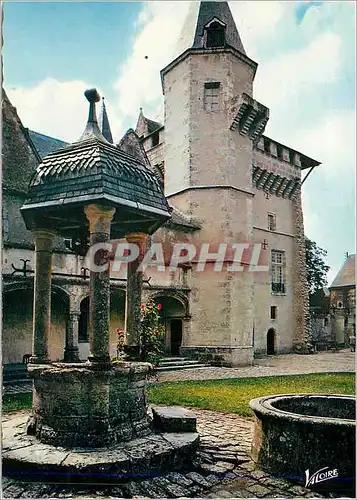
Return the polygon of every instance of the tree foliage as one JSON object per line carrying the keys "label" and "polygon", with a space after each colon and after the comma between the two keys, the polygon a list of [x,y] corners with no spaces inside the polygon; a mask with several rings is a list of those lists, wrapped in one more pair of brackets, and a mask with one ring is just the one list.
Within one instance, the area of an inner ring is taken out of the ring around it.
{"label": "tree foliage", "polygon": [[305,251],[306,255],[307,277],[308,282],[309,286],[309,293],[310,297],[316,292],[322,288],[327,285],[327,273],[330,268],[325,262],[327,251],[320,247],[313,241],[306,237],[305,238]]}

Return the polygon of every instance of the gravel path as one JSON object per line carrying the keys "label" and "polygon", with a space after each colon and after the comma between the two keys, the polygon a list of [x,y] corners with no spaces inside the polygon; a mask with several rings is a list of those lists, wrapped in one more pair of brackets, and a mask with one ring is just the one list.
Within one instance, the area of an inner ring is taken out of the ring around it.
{"label": "gravel path", "polygon": [[159,373],[156,379],[160,382],[169,381],[218,379],[256,377],[280,375],[316,373],[327,372],[355,372],[355,353],[346,349],[335,353],[331,352],[320,352],[310,355],[289,354],[270,356],[266,358],[255,360],[253,366],[237,368],[205,367],[197,369],[165,372]]}

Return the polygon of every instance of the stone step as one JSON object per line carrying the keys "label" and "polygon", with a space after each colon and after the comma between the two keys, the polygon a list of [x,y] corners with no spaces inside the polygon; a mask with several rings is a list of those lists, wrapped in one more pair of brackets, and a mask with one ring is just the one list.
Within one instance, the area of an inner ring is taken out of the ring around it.
{"label": "stone step", "polygon": [[161,359],[159,365],[162,366],[170,366],[183,364],[187,364],[187,365],[191,364],[195,364],[200,363],[199,361],[195,360],[191,360],[183,358],[175,360],[169,360],[162,361]]}
{"label": "stone step", "polygon": [[12,382],[24,379],[29,379],[27,371],[27,365],[23,364],[19,364],[15,365],[8,365],[3,367],[3,383],[6,383],[7,381]]}
{"label": "stone step", "polygon": [[198,363],[198,362],[194,364],[185,364],[187,363],[181,364],[169,365],[163,366],[159,365],[156,369],[156,371],[160,371],[161,372],[165,371],[182,370],[188,369],[207,368],[205,367],[209,366],[202,363]]}
{"label": "stone step", "polygon": [[168,357],[163,357],[160,359],[160,363],[163,362],[180,361],[182,361],[190,358],[181,357],[167,356]]}
{"label": "stone step", "polygon": [[31,382],[31,380],[27,375],[27,378],[26,378],[21,377],[14,379],[3,380],[3,386],[8,385],[10,386],[16,384],[27,384]]}

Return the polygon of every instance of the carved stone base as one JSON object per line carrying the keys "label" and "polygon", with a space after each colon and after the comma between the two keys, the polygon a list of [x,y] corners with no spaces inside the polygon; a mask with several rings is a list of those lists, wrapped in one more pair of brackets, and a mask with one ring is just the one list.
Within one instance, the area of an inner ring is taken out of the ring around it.
{"label": "carved stone base", "polygon": [[78,362],[80,361],[79,356],[79,351],[78,347],[73,347],[69,348],[65,348],[64,353],[64,362],[70,362],[68,363],[74,362]]}
{"label": "carved stone base", "polygon": [[151,365],[147,363],[118,362],[110,364],[105,368],[89,363],[54,363],[50,365],[28,365],[28,372],[34,383],[32,413],[27,425],[27,433],[36,437],[40,442],[56,446],[69,447],[78,446],[88,448],[108,446],[149,435],[152,431],[148,419],[146,410],[145,387],[146,377]]}
{"label": "carved stone base", "polygon": [[115,445],[88,449],[59,447],[41,443],[33,436],[26,434],[26,415],[12,417],[3,423],[2,450],[2,470],[3,474],[17,480],[29,482],[38,481],[73,484],[78,483],[104,484],[119,483],[129,480],[141,479],[190,466],[196,452],[199,442],[199,435],[195,432],[159,432],[155,430],[147,436],[138,438]]}

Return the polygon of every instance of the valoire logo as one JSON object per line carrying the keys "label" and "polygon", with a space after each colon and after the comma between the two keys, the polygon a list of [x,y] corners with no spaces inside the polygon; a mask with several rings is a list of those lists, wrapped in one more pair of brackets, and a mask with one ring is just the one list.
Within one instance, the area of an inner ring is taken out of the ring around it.
{"label": "valoire logo", "polygon": [[328,467],[324,467],[316,472],[312,475],[310,477],[310,472],[308,468],[305,472],[306,479],[305,486],[306,487],[308,487],[329,480],[333,479],[338,477],[338,470],[336,469],[328,469]]}

